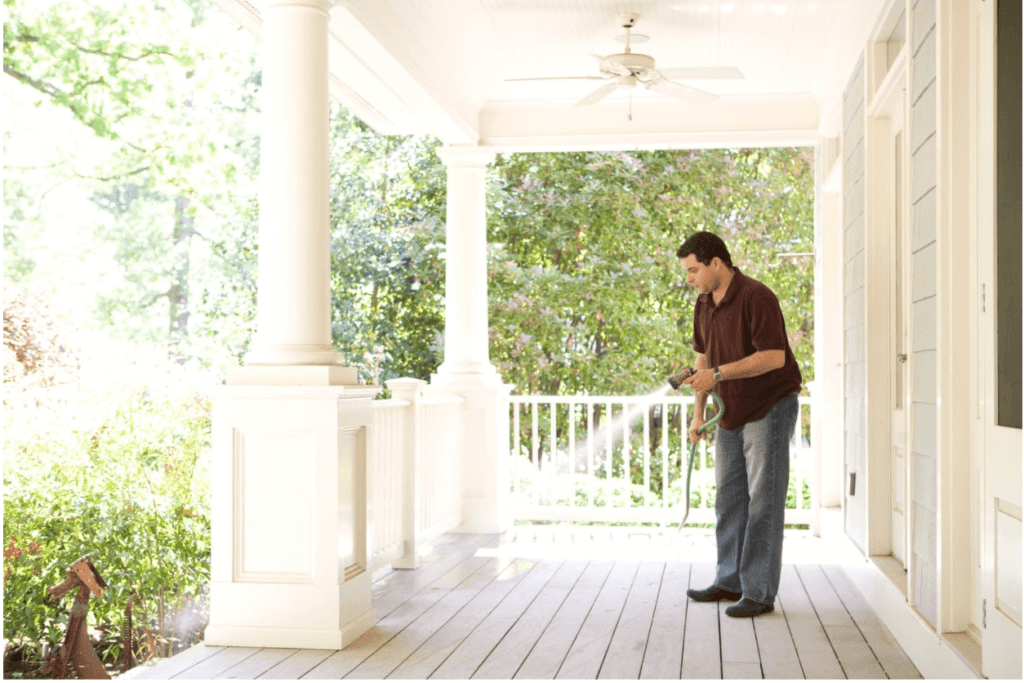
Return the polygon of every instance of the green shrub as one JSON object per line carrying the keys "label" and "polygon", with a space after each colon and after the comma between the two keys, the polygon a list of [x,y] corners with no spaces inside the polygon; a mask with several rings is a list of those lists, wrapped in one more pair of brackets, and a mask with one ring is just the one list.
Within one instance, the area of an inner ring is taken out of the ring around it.
{"label": "green shrub", "polygon": [[58,400],[37,397],[16,407],[8,403],[9,386],[5,386],[4,533],[4,635],[23,660],[40,660],[44,642],[54,646],[63,640],[73,594],[56,603],[48,600],[46,588],[61,583],[71,562],[88,553],[109,588],[89,604],[89,623],[102,655],[119,656],[125,606],[134,587],[144,603],[133,608],[136,632],[149,654],[169,654],[176,618],[192,610],[210,582],[209,461],[210,422],[208,404],[194,394],[164,395],[136,390],[112,396],[87,396]]}

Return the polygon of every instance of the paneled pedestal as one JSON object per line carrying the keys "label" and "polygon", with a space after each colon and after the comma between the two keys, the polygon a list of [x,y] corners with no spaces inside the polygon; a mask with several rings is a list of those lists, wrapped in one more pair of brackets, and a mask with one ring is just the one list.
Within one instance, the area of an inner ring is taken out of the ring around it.
{"label": "paneled pedestal", "polygon": [[214,433],[211,611],[205,638],[206,645],[340,649],[352,642],[376,622],[371,603],[371,579],[368,568],[366,434],[370,419],[370,403],[380,387],[356,386],[228,386],[214,395],[213,429]]}

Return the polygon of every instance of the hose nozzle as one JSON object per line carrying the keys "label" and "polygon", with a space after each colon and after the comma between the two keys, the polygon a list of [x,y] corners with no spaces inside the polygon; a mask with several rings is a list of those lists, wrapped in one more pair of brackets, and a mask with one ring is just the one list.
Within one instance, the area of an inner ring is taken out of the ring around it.
{"label": "hose nozzle", "polygon": [[693,370],[689,367],[685,366],[680,373],[668,377],[666,380],[673,390],[678,390],[685,380],[693,374]]}

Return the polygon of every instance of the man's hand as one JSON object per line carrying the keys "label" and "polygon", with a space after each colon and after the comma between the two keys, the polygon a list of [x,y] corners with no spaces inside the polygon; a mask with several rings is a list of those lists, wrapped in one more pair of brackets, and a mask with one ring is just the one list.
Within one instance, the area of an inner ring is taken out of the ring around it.
{"label": "man's hand", "polygon": [[712,390],[716,385],[712,369],[702,369],[697,371],[685,380],[684,383],[691,387],[696,393],[706,393]]}

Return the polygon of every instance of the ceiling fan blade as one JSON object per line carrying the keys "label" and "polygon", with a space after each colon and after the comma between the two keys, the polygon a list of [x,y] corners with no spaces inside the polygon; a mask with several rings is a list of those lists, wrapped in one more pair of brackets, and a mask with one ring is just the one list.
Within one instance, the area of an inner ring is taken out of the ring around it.
{"label": "ceiling fan blade", "polygon": [[576,102],[574,106],[588,106],[596,103],[614,91],[620,84],[616,81],[603,85],[588,95],[577,102]]}
{"label": "ceiling fan blade", "polygon": [[685,67],[679,68],[657,69],[665,79],[672,80],[711,80],[744,79],[745,77],[741,71],[734,67]]}
{"label": "ceiling fan blade", "polygon": [[546,77],[524,78],[520,78],[504,79],[504,82],[542,81],[549,80],[607,80],[607,77],[595,76],[567,76],[565,77]]}
{"label": "ceiling fan blade", "polygon": [[609,59],[603,56],[592,53],[592,56],[599,60],[601,70],[610,73],[620,76],[629,76],[632,72],[626,67],[619,63]]}
{"label": "ceiling fan blade", "polygon": [[697,104],[706,104],[714,101],[718,99],[718,95],[684,85],[664,80],[645,84],[647,88],[672,97]]}

